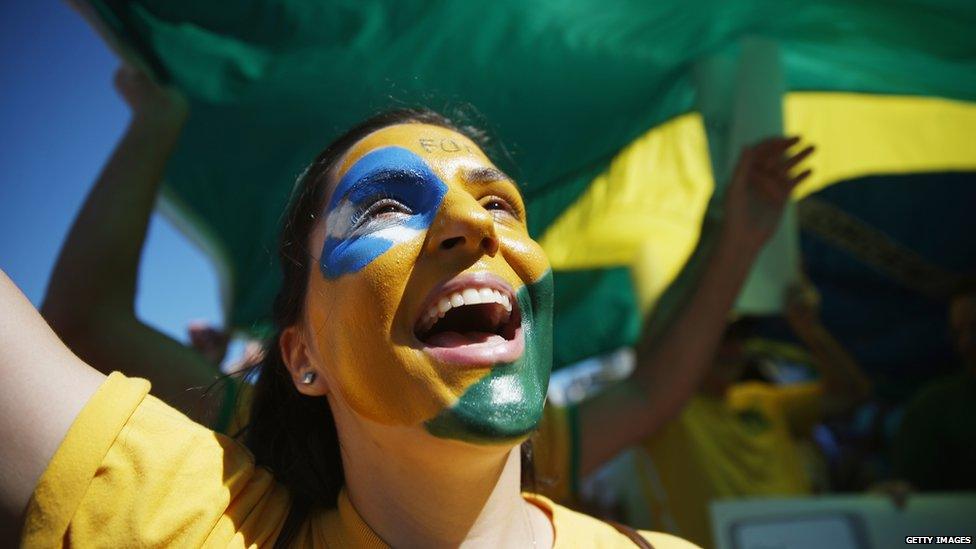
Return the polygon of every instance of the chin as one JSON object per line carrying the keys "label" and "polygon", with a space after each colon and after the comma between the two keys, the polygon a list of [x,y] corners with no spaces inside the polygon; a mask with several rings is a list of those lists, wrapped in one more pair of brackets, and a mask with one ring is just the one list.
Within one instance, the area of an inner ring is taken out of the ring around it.
{"label": "chin", "polygon": [[510,362],[495,364],[486,375],[468,387],[456,402],[425,423],[426,428],[433,436],[483,444],[518,443],[536,429],[542,417],[552,360],[552,276],[550,270],[537,282],[519,288],[515,294],[520,312],[520,324],[524,345],[521,355]]}
{"label": "chin", "polygon": [[517,364],[496,367],[491,374],[489,383],[476,383],[457,404],[445,410],[426,423],[427,430],[435,436],[485,444],[520,442],[536,429],[541,419],[545,400],[545,386],[530,384],[527,388],[521,383]]}

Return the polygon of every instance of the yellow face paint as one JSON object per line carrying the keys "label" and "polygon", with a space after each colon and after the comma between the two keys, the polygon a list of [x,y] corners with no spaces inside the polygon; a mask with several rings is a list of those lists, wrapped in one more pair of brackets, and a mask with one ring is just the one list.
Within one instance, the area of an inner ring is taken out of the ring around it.
{"label": "yellow face paint", "polygon": [[[312,271],[305,308],[315,347],[345,400],[358,414],[385,425],[426,425],[434,435],[477,440],[516,438],[533,429],[541,414],[551,361],[551,277],[547,257],[527,233],[524,209],[518,190],[469,138],[443,127],[421,124],[403,124],[380,129],[358,142],[346,153],[333,174],[323,217],[312,239],[312,249],[320,269]],[[451,332],[432,339],[448,344],[433,344],[420,336],[453,294],[468,296],[465,306],[481,298],[485,314],[501,316],[506,299],[512,309],[509,335],[484,334],[485,344],[459,344]],[[480,298],[470,292],[481,289]]]}

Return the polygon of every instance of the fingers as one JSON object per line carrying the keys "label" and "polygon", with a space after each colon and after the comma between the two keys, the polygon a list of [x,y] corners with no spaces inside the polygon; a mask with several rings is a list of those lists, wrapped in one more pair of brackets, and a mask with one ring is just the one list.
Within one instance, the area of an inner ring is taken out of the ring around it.
{"label": "fingers", "polygon": [[809,145],[798,153],[787,159],[782,165],[782,169],[787,172],[791,170],[808,157],[815,151],[815,147],[813,145]]}
{"label": "fingers", "polygon": [[811,175],[812,171],[808,169],[792,177],[791,172],[815,152],[815,146],[807,146],[795,154],[787,156],[787,151],[801,142],[801,138],[797,136],[767,139],[751,147],[747,147],[742,150],[731,184],[735,189],[751,186],[772,203],[779,204],[785,203],[793,189]]}
{"label": "fingers", "polygon": [[752,148],[754,155],[753,162],[755,166],[754,171],[761,172],[767,176],[778,179],[790,190],[811,175],[812,171],[808,169],[795,176],[791,176],[790,172],[813,154],[816,150],[813,145],[809,145],[798,152],[789,156],[785,156],[788,150],[799,143],[801,139],[799,136],[766,139]]}
{"label": "fingers", "polygon": [[791,190],[801,183],[803,181],[809,177],[812,173],[812,169],[807,169],[802,172],[796,176],[790,179],[788,184]]}
{"label": "fingers", "polygon": [[763,141],[753,147],[756,157],[757,164],[766,169],[771,171],[781,164],[783,156],[788,149],[798,144],[800,139],[797,135],[792,137],[785,137],[771,138]]}

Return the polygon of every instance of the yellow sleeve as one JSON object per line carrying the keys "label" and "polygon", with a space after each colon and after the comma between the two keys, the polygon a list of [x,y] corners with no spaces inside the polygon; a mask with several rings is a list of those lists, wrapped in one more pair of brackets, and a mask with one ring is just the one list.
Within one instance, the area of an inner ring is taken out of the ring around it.
{"label": "yellow sleeve", "polygon": [[822,384],[818,382],[806,382],[775,386],[771,393],[774,400],[774,404],[786,418],[791,430],[794,434],[807,434],[822,418],[823,402],[823,395]]}
{"label": "yellow sleeve", "polygon": [[575,493],[577,473],[577,458],[575,428],[575,407],[562,407],[547,403],[539,428],[533,438],[533,448],[536,482],[535,491],[559,503],[568,503]]}
{"label": "yellow sleeve", "polygon": [[202,427],[149,394],[149,382],[111,373],[75,420],[41,478],[28,506],[21,544],[32,547],[83,546],[160,546],[253,545],[275,539],[290,504],[285,490],[274,483],[269,473],[255,466],[249,452],[230,439]]}

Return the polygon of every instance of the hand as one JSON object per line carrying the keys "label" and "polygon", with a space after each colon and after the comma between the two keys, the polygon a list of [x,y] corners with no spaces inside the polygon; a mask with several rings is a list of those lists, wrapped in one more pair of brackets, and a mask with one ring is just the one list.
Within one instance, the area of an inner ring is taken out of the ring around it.
{"label": "hand", "polygon": [[189,324],[187,328],[191,346],[207,359],[210,363],[217,367],[220,366],[225,356],[230,338],[228,333],[217,329],[204,322],[194,321]]}
{"label": "hand", "polygon": [[795,176],[791,176],[791,171],[814,151],[814,146],[808,146],[793,156],[786,156],[786,151],[801,141],[799,137],[767,139],[754,146],[743,149],[725,197],[725,215],[723,231],[733,240],[757,252],[774,232],[793,188],[811,174],[811,170],[806,170]]}
{"label": "hand", "polygon": [[140,124],[150,124],[163,129],[180,130],[185,122],[188,111],[188,106],[185,97],[173,87],[162,86],[153,81],[149,76],[140,70],[128,65],[123,64],[115,73],[114,84],[117,90],[132,110],[135,123]]}

